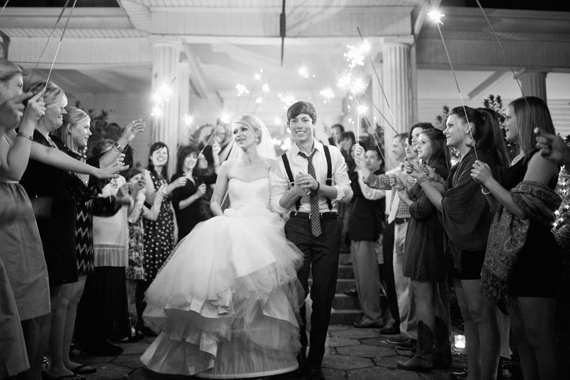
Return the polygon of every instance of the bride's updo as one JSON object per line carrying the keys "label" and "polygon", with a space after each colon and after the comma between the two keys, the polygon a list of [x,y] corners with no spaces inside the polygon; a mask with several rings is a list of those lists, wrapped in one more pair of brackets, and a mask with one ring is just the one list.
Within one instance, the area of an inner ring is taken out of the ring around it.
{"label": "bride's updo", "polygon": [[256,143],[259,145],[262,139],[262,130],[264,126],[263,122],[258,118],[253,115],[248,114],[244,114],[236,118],[233,122],[233,126],[240,125],[244,126],[253,130],[256,135]]}

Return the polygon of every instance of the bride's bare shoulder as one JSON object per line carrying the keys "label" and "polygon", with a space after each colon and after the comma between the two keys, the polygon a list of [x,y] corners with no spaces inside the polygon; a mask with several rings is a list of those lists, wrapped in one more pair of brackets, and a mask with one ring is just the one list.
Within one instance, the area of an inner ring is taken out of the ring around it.
{"label": "bride's bare shoulder", "polygon": [[265,157],[261,158],[263,159],[265,163],[267,168],[271,168],[273,164],[275,161],[275,159],[270,158],[266,158]]}

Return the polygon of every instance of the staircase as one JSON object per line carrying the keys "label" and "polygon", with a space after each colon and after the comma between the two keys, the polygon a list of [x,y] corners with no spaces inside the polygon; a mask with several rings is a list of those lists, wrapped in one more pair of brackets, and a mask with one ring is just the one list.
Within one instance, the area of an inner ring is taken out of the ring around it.
{"label": "staircase", "polygon": [[[352,265],[345,265],[339,264],[338,275],[335,298],[332,305],[333,309],[331,316],[330,325],[352,325],[353,322],[360,320],[362,314],[358,298],[349,296],[342,292],[355,286],[354,275]],[[350,253],[341,253],[339,262],[346,262],[350,257]]]}

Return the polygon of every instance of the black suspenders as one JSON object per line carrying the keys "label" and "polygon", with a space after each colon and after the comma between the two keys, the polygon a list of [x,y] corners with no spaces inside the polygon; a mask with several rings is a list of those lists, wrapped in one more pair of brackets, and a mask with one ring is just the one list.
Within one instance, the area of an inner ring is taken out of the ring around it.
{"label": "black suspenders", "polygon": [[[331,187],[332,183],[332,166],[330,152],[328,146],[323,145],[325,156],[327,163],[327,168],[326,185]],[[289,180],[290,187],[294,187],[294,179],[293,174],[291,170],[290,163],[285,152],[281,157]],[[332,202],[330,198],[327,198],[327,203],[330,211],[332,211]],[[296,210],[298,211],[300,207],[300,198],[296,203]]]}

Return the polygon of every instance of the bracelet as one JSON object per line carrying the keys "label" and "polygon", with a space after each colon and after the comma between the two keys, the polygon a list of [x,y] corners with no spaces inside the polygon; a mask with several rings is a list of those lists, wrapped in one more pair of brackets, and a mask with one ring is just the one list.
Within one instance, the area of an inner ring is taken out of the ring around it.
{"label": "bracelet", "polygon": [[403,187],[395,187],[393,188],[397,191],[401,191],[405,189],[405,186],[401,186]]}
{"label": "bracelet", "polygon": [[320,184],[321,183],[317,182],[317,188],[318,189],[314,190],[318,192],[320,188]]}
{"label": "bracelet", "polygon": [[490,191],[486,192],[485,193],[484,188],[481,187],[481,190],[482,194],[487,195],[491,194],[491,193]]}
{"label": "bracelet", "polygon": [[121,148],[117,142],[114,142],[113,145],[114,148],[122,154],[124,154],[125,150],[125,148]]}
{"label": "bracelet", "polygon": [[426,181],[427,179],[428,181],[428,177],[424,174],[423,175],[417,178],[417,183],[420,184]]}
{"label": "bracelet", "polygon": [[18,131],[17,136],[23,137],[27,139],[28,139],[33,142],[34,140],[33,141],[33,136],[27,134],[23,132],[19,132]]}

